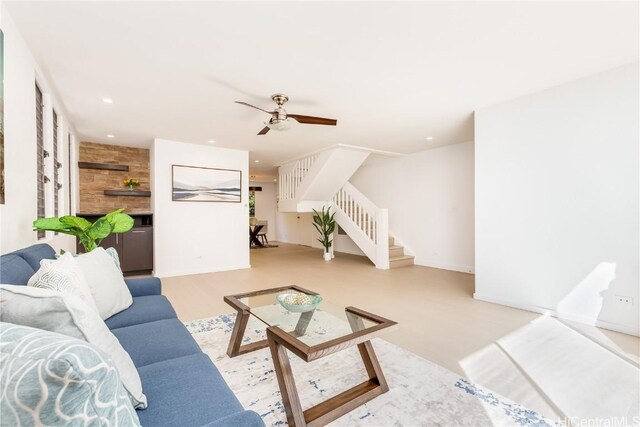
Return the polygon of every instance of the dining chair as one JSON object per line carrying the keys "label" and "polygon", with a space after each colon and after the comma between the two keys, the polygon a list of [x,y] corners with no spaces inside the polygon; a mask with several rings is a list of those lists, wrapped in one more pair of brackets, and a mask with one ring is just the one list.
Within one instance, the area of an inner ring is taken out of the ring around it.
{"label": "dining chair", "polygon": [[266,235],[268,231],[268,221],[264,220],[262,221],[258,221],[257,224],[259,225],[263,225],[263,227],[260,231],[257,236],[262,242],[263,244],[268,245],[269,245],[269,243]]}

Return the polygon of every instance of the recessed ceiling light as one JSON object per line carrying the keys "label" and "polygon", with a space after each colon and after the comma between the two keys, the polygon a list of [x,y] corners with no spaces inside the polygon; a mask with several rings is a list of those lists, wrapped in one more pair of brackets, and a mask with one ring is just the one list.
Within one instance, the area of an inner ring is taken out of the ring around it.
{"label": "recessed ceiling light", "polygon": [[210,140],[208,141],[210,144],[214,144],[215,142],[215,140]]}
{"label": "recessed ceiling light", "polygon": [[255,163],[259,163],[261,161],[257,160],[254,160]]}
{"label": "recessed ceiling light", "polygon": [[115,136],[111,134],[109,134],[108,133],[107,138],[115,138]]}
{"label": "recessed ceiling light", "polygon": [[427,140],[431,140],[434,138],[430,136],[425,139]]}
{"label": "recessed ceiling light", "polygon": [[104,103],[112,104],[113,102],[113,100],[109,98],[104,98],[102,99]]}

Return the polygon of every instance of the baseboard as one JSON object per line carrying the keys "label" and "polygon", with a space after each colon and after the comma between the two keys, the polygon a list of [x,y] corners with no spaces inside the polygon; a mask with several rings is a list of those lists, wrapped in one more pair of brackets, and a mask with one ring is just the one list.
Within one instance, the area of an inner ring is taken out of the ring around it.
{"label": "baseboard", "polygon": [[275,242],[286,244],[299,245],[297,246],[313,247],[303,243],[286,240],[276,240]]}
{"label": "baseboard", "polygon": [[222,268],[212,269],[211,267],[200,269],[183,270],[165,271],[158,271],[154,272],[156,277],[163,278],[192,275],[219,272],[251,268],[250,263],[245,265],[231,266]]}
{"label": "baseboard", "polygon": [[467,273],[472,274],[476,273],[475,272],[474,268],[470,266],[465,266],[449,264],[426,260],[426,261],[415,259],[414,261],[416,265],[446,270]]}
{"label": "baseboard", "polygon": [[577,315],[558,312],[557,310],[539,306],[517,302],[509,301],[477,292],[473,294],[474,299],[506,306],[537,313],[549,315],[557,318],[595,326],[601,328],[636,336],[640,336],[640,328],[636,328],[625,325],[599,320],[593,321],[593,319]]}

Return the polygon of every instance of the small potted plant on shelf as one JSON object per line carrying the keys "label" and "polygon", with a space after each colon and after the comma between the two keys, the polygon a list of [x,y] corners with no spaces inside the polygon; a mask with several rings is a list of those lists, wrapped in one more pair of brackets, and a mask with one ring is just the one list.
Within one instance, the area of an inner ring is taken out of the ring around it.
{"label": "small potted plant on shelf", "polygon": [[322,238],[317,240],[322,244],[325,250],[324,255],[325,262],[331,260],[332,256],[330,250],[333,242],[330,238],[334,231],[336,223],[334,219],[335,213],[330,213],[330,207],[325,211],[324,206],[321,213],[320,213],[314,209],[313,224],[316,229],[320,234]]}
{"label": "small potted plant on shelf", "polygon": [[86,252],[89,252],[96,248],[102,241],[106,237],[113,233],[124,233],[130,231],[134,224],[133,217],[123,213],[124,209],[118,209],[100,218],[93,223],[83,218],[70,215],[61,217],[40,218],[33,222],[33,229],[54,231],[75,236],[79,239]]}
{"label": "small potted plant on shelf", "polygon": [[140,185],[140,181],[136,179],[130,178],[126,178],[128,179],[123,180],[123,184],[128,187],[130,191],[133,191],[135,188],[136,187]]}

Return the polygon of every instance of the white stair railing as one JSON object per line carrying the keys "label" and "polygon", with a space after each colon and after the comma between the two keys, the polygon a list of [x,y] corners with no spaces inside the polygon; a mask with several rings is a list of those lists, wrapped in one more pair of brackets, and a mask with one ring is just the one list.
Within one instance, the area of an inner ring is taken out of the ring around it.
{"label": "white stair railing", "polygon": [[388,234],[388,210],[384,208],[379,208],[351,184],[347,182],[336,194],[332,200],[333,211],[335,212],[335,220],[379,269],[389,269]]}
{"label": "white stair railing", "polygon": [[296,191],[299,185],[307,174],[319,155],[314,154],[281,166],[279,176],[279,196],[280,200],[291,200],[296,198]]}

